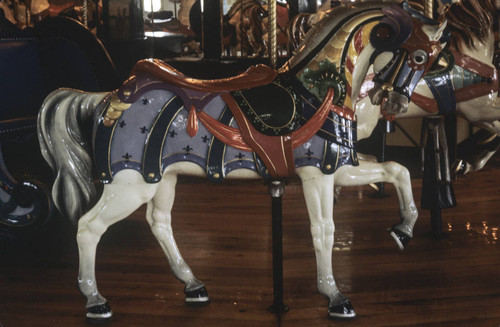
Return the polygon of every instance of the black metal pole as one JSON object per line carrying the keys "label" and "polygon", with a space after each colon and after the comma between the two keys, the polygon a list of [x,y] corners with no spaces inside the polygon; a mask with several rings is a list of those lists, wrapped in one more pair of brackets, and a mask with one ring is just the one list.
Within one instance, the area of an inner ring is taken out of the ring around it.
{"label": "black metal pole", "polygon": [[202,24],[203,24],[203,32],[202,44],[204,55],[204,59],[218,61],[221,59],[222,45],[222,10],[221,1],[215,1],[204,1]]}
{"label": "black metal pole", "polygon": [[[378,143],[376,146],[378,146],[379,150],[376,156],[378,162],[385,162],[386,152],[386,141],[387,133],[391,133],[394,132],[394,126],[392,122],[381,118],[378,122],[372,135]],[[377,182],[376,185],[378,189],[376,191],[372,196],[378,198],[384,198],[389,196],[385,191],[385,182]]]}
{"label": "black metal pole", "polygon": [[453,187],[449,175],[449,161],[447,157],[449,155],[448,150],[447,140],[444,134],[444,122],[442,117],[425,117],[422,122],[422,133],[425,133],[422,144],[424,151],[424,156],[422,182],[422,191],[421,208],[430,210],[431,222],[431,234],[433,238],[442,238],[448,236],[443,232],[442,225],[442,209],[449,208],[456,206],[456,202]]}
{"label": "black metal pole", "polygon": [[[379,162],[385,162],[386,142],[386,130],[383,130],[381,137],[381,148],[380,155],[378,159]],[[382,182],[377,183],[377,184],[379,188],[378,192],[381,197],[384,197],[385,193],[385,184],[386,183]]]}
{"label": "black metal pole", "polygon": [[281,181],[274,181],[269,184],[269,190],[272,202],[272,240],[273,262],[273,304],[269,309],[271,312],[279,314],[288,311],[288,307],[283,302],[283,261],[282,238],[282,195],[284,191],[284,183]]}

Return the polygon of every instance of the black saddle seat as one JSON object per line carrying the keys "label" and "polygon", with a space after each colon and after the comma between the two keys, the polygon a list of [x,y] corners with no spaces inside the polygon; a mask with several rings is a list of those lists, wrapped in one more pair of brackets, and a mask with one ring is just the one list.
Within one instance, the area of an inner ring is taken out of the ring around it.
{"label": "black saddle seat", "polygon": [[292,88],[282,84],[276,80],[269,84],[248,89],[232,92],[234,98],[242,111],[257,130],[266,135],[284,135],[292,132],[299,126],[302,115],[302,106],[301,101]]}

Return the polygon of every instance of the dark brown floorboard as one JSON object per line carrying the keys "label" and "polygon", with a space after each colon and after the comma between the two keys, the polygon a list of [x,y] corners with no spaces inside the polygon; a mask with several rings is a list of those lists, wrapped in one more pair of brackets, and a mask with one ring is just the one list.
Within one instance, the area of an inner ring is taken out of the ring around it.
{"label": "dark brown floorboard", "polygon": [[[281,317],[281,326],[500,326],[500,250],[498,227],[500,223],[500,160],[496,159],[484,170],[453,182],[459,206],[443,211],[443,226],[447,238],[435,240],[430,237],[429,211],[421,210],[414,237],[405,251],[399,252],[385,229],[398,221],[398,210],[395,192],[391,185],[387,186],[388,198],[376,199],[369,196],[373,190],[369,187],[343,188],[340,202],[335,206],[336,239],[333,260],[336,280],[343,293],[351,298],[359,316],[353,321],[331,321],[327,319],[327,301],[316,291],[315,262],[303,194],[298,184],[288,185],[283,199],[284,287],[284,301],[291,309]],[[195,308],[184,305],[183,285],[173,277],[161,250],[144,219],[144,206],[126,220],[111,227],[103,237],[97,252],[97,277],[101,293],[109,300],[115,315],[109,326],[280,326],[278,318],[266,310],[272,302],[272,268],[270,202],[266,189],[261,182],[215,185],[204,182],[195,185],[188,180],[178,185],[176,202],[173,211],[173,228],[181,251],[197,276],[205,282],[212,300],[208,306]],[[4,245],[0,265],[0,323],[2,327],[85,326],[85,301],[75,287],[78,267],[75,240],[72,230],[66,223],[39,239]],[[413,179],[413,188],[418,206],[420,202],[420,180]]]}

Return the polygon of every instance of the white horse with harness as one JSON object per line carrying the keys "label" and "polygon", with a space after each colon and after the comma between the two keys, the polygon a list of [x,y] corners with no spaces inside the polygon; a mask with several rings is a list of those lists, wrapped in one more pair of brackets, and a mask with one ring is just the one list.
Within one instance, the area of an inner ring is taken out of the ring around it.
{"label": "white horse with harness", "polygon": [[[278,72],[264,66],[256,66],[239,76],[221,80],[198,80],[190,78],[161,62],[154,60],[140,61],[135,68],[131,78],[113,93],[88,93],[65,89],[56,91],[47,97],[39,115],[39,137],[43,155],[57,174],[53,190],[54,200],[60,211],[78,224],[77,239],[80,257],[78,286],[87,299],[87,318],[100,320],[110,318],[112,314],[108,301],[98,292],[95,274],[96,245],[109,226],[125,218],[143,204],[147,202],[147,220],[166,255],[175,276],[185,284],[186,303],[203,303],[209,300],[204,283],[197,279],[179,252],[171,228],[171,210],[173,205],[177,175],[205,176],[216,182],[225,178],[281,180],[295,173],[301,179],[309,215],[317,263],[317,284],[319,292],[329,299],[328,310],[330,317],[353,318],[356,313],[349,300],[338,288],[332,272],[332,248],[334,240],[333,205],[334,185],[358,185],[381,181],[394,183],[400,200],[400,221],[392,227],[391,233],[401,247],[410,239],[417,214],[412,194],[408,171],[399,164],[358,162],[355,151],[356,129],[353,113],[353,104],[373,58],[381,52],[372,43],[384,41],[391,42],[395,58],[404,56],[406,64],[401,66],[417,78],[423,74],[441,49],[439,39],[444,26],[428,26],[407,14],[401,7],[369,3],[353,7],[342,7],[311,31],[302,49]],[[102,195],[97,199],[92,177],[92,160],[100,178],[105,184]],[[422,52],[421,43],[432,44],[427,62],[422,62],[413,54]],[[85,139],[85,126],[93,125],[93,140]],[[402,97],[394,94],[389,101],[396,109]],[[374,60],[379,67],[387,66],[387,60],[383,58]],[[272,106],[280,106],[280,112],[272,112]]]}

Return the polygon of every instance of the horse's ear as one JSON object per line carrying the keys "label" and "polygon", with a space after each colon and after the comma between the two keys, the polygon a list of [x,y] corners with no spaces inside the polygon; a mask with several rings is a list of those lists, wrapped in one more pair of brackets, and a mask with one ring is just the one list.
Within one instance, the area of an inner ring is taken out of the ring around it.
{"label": "horse's ear", "polygon": [[447,26],[447,20],[444,20],[441,24],[437,25],[424,25],[422,28],[424,32],[425,32],[429,39],[429,41],[439,41],[443,35],[444,32]]}
{"label": "horse's ear", "polygon": [[447,27],[447,21],[446,19],[439,25],[438,34],[439,35],[438,40],[442,36],[444,32]]}
{"label": "horse's ear", "polygon": [[381,9],[384,16],[376,26],[374,26],[370,34],[370,42],[376,49],[386,51],[396,49],[406,42],[412,33],[414,25],[410,15],[403,9],[399,6],[391,6]]}

